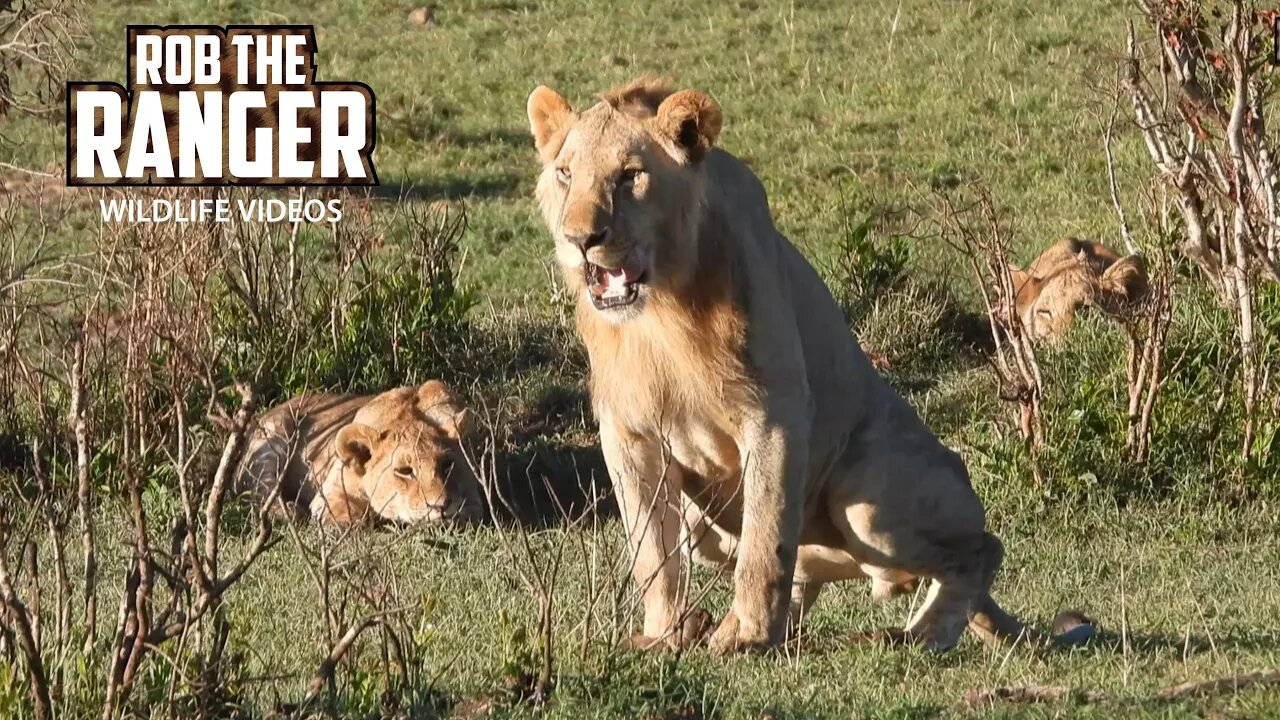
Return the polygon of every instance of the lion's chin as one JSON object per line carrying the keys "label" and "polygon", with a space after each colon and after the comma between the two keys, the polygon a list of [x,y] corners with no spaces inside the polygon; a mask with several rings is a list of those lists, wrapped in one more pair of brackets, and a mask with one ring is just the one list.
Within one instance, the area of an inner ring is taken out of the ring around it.
{"label": "lion's chin", "polygon": [[420,503],[404,503],[394,507],[383,507],[381,514],[384,520],[401,526],[426,525],[442,524],[446,523],[464,525],[475,523],[483,518],[478,502],[451,501],[444,504]]}
{"label": "lion's chin", "polygon": [[649,294],[649,289],[647,285],[633,288],[624,299],[611,299],[604,301],[592,294],[589,288],[584,291],[589,301],[599,316],[614,324],[621,324],[639,317],[643,311]]}

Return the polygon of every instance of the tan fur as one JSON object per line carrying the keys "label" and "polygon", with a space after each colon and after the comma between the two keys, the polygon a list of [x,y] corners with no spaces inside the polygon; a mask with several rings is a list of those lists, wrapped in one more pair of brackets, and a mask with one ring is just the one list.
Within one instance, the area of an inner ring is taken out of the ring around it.
{"label": "tan fur", "polygon": [[240,473],[240,487],[254,490],[264,501],[279,483],[279,508],[287,515],[337,525],[368,524],[379,518],[407,523],[452,520],[477,520],[481,515],[479,485],[461,454],[460,443],[469,428],[469,412],[461,408],[449,387],[437,380],[418,387],[403,387],[373,396],[317,394],[298,396],[262,415],[250,439]]}
{"label": "tan fur", "polygon": [[646,76],[637,79],[625,86],[619,87],[602,94],[601,99],[619,111],[637,117],[652,117],[661,103],[673,93],[668,79],[654,76]]}
{"label": "tan fur", "polygon": [[1139,254],[1122,257],[1098,243],[1069,238],[1055,244],[1043,252],[1026,270],[1011,268],[1011,277],[1016,295],[1017,315],[1035,339],[1058,340],[1073,323],[1077,311],[1086,307],[1095,307],[1112,316],[1120,315],[1146,294],[1148,285],[1145,262]]}
{"label": "tan fur", "polygon": [[[601,446],[615,489],[630,547],[633,577],[643,592],[644,624],[631,646],[688,645],[697,642],[704,615],[689,596],[686,557],[733,573],[734,603],[709,640],[719,653],[778,644],[792,612],[804,612],[824,582],[872,577],[881,596],[922,577],[932,582],[928,599],[907,625],[907,636],[932,648],[952,647],[969,621],[982,637],[1016,638],[1025,628],[991,601],[988,591],[1004,553],[998,539],[986,532],[984,512],[959,457],[941,445],[902,398],[877,375],[849,333],[841,312],[811,266],[773,225],[763,187],[747,166],[714,146],[723,124],[719,108],[709,96],[693,91],[676,92],[645,78],[579,113],[553,91],[541,86],[529,97],[529,121],[543,167],[535,192],[568,288],[578,299],[577,326],[590,357],[592,402],[600,423]],[[634,300],[603,306],[591,291],[593,266],[625,275]]]}

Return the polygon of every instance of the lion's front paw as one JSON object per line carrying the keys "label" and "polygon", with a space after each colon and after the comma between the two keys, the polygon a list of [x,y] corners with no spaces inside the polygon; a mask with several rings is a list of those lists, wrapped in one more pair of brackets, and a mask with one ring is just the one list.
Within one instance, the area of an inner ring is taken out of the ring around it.
{"label": "lion's front paw", "polygon": [[686,614],[679,630],[662,637],[651,637],[638,632],[620,642],[618,650],[634,650],[645,651],[670,649],[674,650],[691,648],[701,644],[711,629],[713,622],[709,613],[705,610],[698,608],[690,611]]}
{"label": "lion's front paw", "polygon": [[734,610],[730,610],[710,638],[709,647],[712,653],[721,656],[736,653],[767,650],[776,643],[770,636],[766,625],[743,622]]}
{"label": "lion's front paw", "polygon": [[682,647],[687,648],[699,645],[705,641],[712,630],[714,622],[709,612],[701,608],[697,608],[687,613],[682,625],[681,640]]}
{"label": "lion's front paw", "polygon": [[656,638],[648,636],[640,632],[636,632],[628,637],[622,639],[616,646],[616,650],[621,652],[638,651],[644,652],[665,649],[667,646],[662,638]]}

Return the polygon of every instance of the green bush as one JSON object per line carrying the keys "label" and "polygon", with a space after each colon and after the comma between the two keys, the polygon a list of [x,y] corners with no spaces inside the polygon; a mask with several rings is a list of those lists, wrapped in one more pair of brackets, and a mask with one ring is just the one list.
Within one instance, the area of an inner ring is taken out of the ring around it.
{"label": "green bush", "polygon": [[[255,305],[239,292],[222,292],[216,302],[215,327],[224,349],[222,371],[227,378],[255,378],[265,398],[279,399],[307,390],[330,389],[369,393],[442,375],[451,358],[469,340],[471,325],[467,316],[476,303],[476,294],[457,279],[458,243],[466,226],[463,218],[452,218],[443,206],[424,207],[412,203],[401,205],[384,226],[350,226],[335,234],[332,247],[310,248],[316,261],[329,260],[329,266],[305,282],[293,307],[283,297]],[[287,237],[278,236],[270,240],[279,263]],[[383,241],[375,244],[367,241],[372,237]]]}
{"label": "green bush", "polygon": [[910,256],[908,246],[903,238],[892,235],[877,242],[879,235],[873,233],[876,223],[875,217],[856,222],[846,216],[843,233],[836,241],[836,256],[827,272],[829,287],[851,326],[858,327],[881,299],[901,286],[906,277],[906,271]]}

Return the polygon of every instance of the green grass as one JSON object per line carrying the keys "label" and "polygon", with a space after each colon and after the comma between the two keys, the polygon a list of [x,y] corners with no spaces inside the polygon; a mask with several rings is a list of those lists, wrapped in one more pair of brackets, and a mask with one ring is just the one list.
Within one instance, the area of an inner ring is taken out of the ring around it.
{"label": "green grass", "polygon": [[[1280,660],[1280,600],[1271,590],[1280,582],[1273,514],[1267,511],[1199,516],[1186,507],[1151,507],[1138,512],[1099,505],[1055,507],[1013,518],[999,509],[1015,504],[1007,493],[986,490],[995,528],[1006,538],[1009,559],[995,589],[1002,604],[1043,627],[1058,608],[1079,607],[1102,623],[1103,635],[1089,647],[1038,655],[1026,648],[993,651],[970,636],[951,654],[843,643],[842,637],[855,630],[902,624],[915,601],[909,596],[881,605],[870,600],[865,582],[828,586],[809,619],[809,642],[796,653],[722,660],[697,650],[685,655],[611,653],[609,638],[628,625],[612,621],[611,585],[599,578],[614,567],[621,537],[613,522],[595,530],[554,528],[534,533],[531,544],[547,557],[557,546],[564,552],[556,603],[557,686],[552,703],[539,712],[507,691],[509,674],[535,667],[535,604],[517,569],[529,570],[528,560],[516,540],[491,529],[361,533],[335,553],[341,561],[375,549],[373,559],[349,572],[367,587],[384,588],[394,576],[397,596],[411,606],[406,621],[421,630],[421,674],[435,683],[414,716],[429,717],[476,698],[492,698],[501,715],[563,717],[759,717],[768,710],[776,717],[938,717],[960,712],[959,702],[967,690],[1010,685],[1061,685],[1108,692],[1115,700],[1097,705],[1010,706],[992,711],[997,716],[1062,716],[1196,717],[1207,708],[1250,718],[1278,715],[1280,689],[1241,692],[1204,701],[1158,702],[1151,698],[1164,685],[1275,666]],[[296,699],[326,651],[320,596],[292,540],[287,539],[261,560],[229,597],[228,614],[235,629],[232,650],[243,654],[241,703],[269,708],[275,698]],[[340,712],[363,718],[377,706],[378,679],[371,692],[349,668]],[[699,572],[695,585],[712,588],[705,604],[716,613],[728,608],[728,587]],[[379,642],[372,638],[356,648],[357,665],[366,673],[378,673]],[[108,579],[115,581],[123,561],[121,543],[106,542]],[[301,541],[312,547],[334,546],[334,537],[304,530]],[[155,660],[159,697],[168,679],[167,662]],[[582,620],[594,618],[585,654],[582,650]],[[104,512],[109,524],[125,524],[123,509]],[[634,594],[623,584],[622,605],[634,602]]]}
{"label": "green grass", "polygon": [[[512,341],[490,383],[473,368],[455,369],[478,396],[515,405],[529,431],[529,453],[593,452],[590,420],[537,421],[581,411],[581,356],[558,324],[551,285],[552,246],[530,200],[536,166],[523,108],[531,88],[548,83],[577,104],[640,73],[659,73],[710,92],[725,109],[724,148],[749,159],[769,192],[776,223],[830,278],[849,226],[877,213],[923,208],[932,192],[980,178],[1015,219],[1020,259],[1070,233],[1117,243],[1096,120],[1130,9],[1125,2],[849,2],[605,3],[596,0],[460,2],[436,8],[434,25],[405,23],[410,2],[132,2],[93,2],[83,79],[123,80],[124,24],[310,23],[318,28],[320,79],[365,81],[378,95],[378,169],[387,194],[463,200],[469,209],[462,280],[476,291],[478,326],[499,332],[515,317],[556,325],[550,350]],[[839,639],[853,630],[903,623],[912,600],[873,605],[861,582],[828,589],[811,618],[812,644],[798,655],[712,659],[702,650],[680,657],[610,653],[610,634],[634,627],[636,614],[587,609],[618,553],[618,525],[608,521],[596,532],[552,526],[532,537],[540,557],[564,551],[556,600],[557,688],[545,711],[510,699],[506,678],[533,665],[536,601],[519,577],[526,558],[496,528],[364,533],[353,540],[360,547],[385,545],[368,576],[416,604],[407,617],[418,630],[421,717],[449,711],[457,702],[495,695],[499,715],[630,717],[937,717],[951,715],[965,690],[998,685],[1059,684],[1110,692],[1117,701],[1092,706],[1009,706],[991,712],[997,716],[1193,717],[1209,708],[1242,717],[1280,716],[1280,690],[1253,690],[1202,701],[1162,705],[1148,699],[1162,686],[1280,665],[1280,545],[1275,532],[1275,487],[1243,506],[1223,500],[1225,479],[1178,438],[1180,419],[1202,417],[1213,369],[1191,365],[1171,393],[1154,471],[1118,490],[1117,451],[1082,421],[1053,427],[1050,487],[1034,488],[984,369],[960,343],[923,326],[898,334],[902,317],[933,317],[917,295],[900,294],[865,316],[866,334],[902,351],[890,373],[947,441],[964,454],[1009,554],[996,591],[1005,605],[1043,624],[1061,607],[1079,606],[1098,619],[1106,633],[1090,648],[1046,654],[989,651],[970,639],[951,654],[845,645]],[[268,553],[229,598],[233,650],[243,654],[241,696],[255,714],[298,697],[326,650],[319,595],[290,539]],[[1114,328],[1091,322],[1100,339],[1077,339],[1051,354],[1063,417],[1121,417],[1122,344]],[[1,127],[0,161],[53,170],[65,151],[61,123],[15,117]],[[375,718],[381,688],[376,632],[340,672],[340,714]],[[935,239],[911,239],[909,274],[961,302],[971,294],[956,258]],[[102,514],[107,589],[117,586],[123,559],[125,514],[109,499]],[[1136,135],[1126,130],[1115,149],[1124,193],[1131,198],[1149,171]],[[98,220],[82,214],[60,228],[61,247],[83,249]],[[161,693],[171,668],[158,656],[139,697]],[[706,604],[717,613],[728,607],[727,583],[717,584]],[[90,692],[66,716],[96,717]],[[596,628],[582,651],[579,622],[591,613]],[[119,599],[104,592],[104,633]],[[90,681],[102,677],[99,656],[89,662]],[[303,541],[317,547],[330,541],[308,530]],[[892,213],[881,229],[909,227]],[[173,500],[156,491],[156,512]]]}

